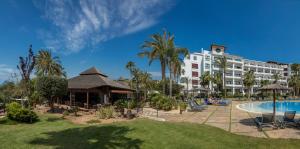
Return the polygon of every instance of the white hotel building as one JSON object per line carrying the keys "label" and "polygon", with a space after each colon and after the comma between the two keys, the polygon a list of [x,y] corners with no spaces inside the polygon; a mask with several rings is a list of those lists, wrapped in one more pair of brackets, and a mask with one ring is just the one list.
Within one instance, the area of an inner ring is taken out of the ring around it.
{"label": "white hotel building", "polygon": [[[201,87],[200,82],[200,76],[206,72],[209,72],[212,76],[216,73],[221,71],[219,67],[215,63],[217,57],[223,56],[227,56],[227,60],[226,81],[226,88],[228,93],[230,92],[233,94],[240,93],[244,94],[246,90],[243,86],[243,76],[246,71],[252,70],[255,72],[255,76],[256,82],[253,88],[252,92],[260,87],[261,80],[269,80],[270,82],[274,81],[272,77],[275,73],[281,74],[281,78],[279,82],[287,87],[287,79],[290,73],[290,69],[288,64],[284,64],[275,62],[264,62],[246,59],[242,57],[228,54],[229,53],[225,53],[226,49],[224,46],[216,45],[211,45],[211,50],[203,50],[203,49],[199,52],[191,53],[188,58],[187,56],[184,60],[182,67],[182,73],[181,78],[188,78],[189,82],[187,83],[183,81],[185,79],[181,79],[180,84],[184,86],[186,90],[188,85],[188,90],[195,89]],[[213,92],[216,86],[210,82],[210,88]]]}

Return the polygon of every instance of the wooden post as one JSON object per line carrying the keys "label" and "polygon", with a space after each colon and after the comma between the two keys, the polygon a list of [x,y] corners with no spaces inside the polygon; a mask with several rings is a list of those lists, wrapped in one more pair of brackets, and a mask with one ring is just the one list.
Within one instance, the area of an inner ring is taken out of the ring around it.
{"label": "wooden post", "polygon": [[275,123],[276,109],[276,104],[275,106],[276,102],[276,91],[274,88],[273,93],[273,122]]}
{"label": "wooden post", "polygon": [[73,105],[72,104],[71,101],[72,103],[72,92],[70,90],[70,96],[69,94],[70,98],[70,101],[69,106]]}
{"label": "wooden post", "polygon": [[89,91],[87,91],[87,96],[86,94],[87,98],[87,110],[89,107]]}

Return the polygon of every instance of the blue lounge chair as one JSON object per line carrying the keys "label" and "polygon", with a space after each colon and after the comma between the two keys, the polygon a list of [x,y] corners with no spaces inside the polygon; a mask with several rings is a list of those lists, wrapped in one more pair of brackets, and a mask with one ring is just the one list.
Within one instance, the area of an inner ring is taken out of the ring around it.
{"label": "blue lounge chair", "polygon": [[264,115],[263,113],[261,117],[256,117],[255,120],[256,124],[257,124],[259,132],[260,130],[261,132],[264,127],[266,127],[278,128],[278,126],[276,125],[274,125],[273,120],[273,114],[271,113],[265,113]]}
{"label": "blue lounge chair", "polygon": [[208,106],[205,104],[199,104],[194,100],[191,101],[194,102],[195,105],[204,107],[205,108]]}
{"label": "blue lounge chair", "polygon": [[193,100],[189,100],[191,101],[188,101],[188,103],[192,111],[201,111],[205,109],[205,106],[201,105],[197,105]]}
{"label": "blue lounge chair", "polygon": [[299,121],[297,121],[294,119],[296,114],[296,111],[286,111],[284,114],[283,118],[282,119],[282,123],[281,121],[282,125],[281,124],[282,128],[284,128],[288,125],[296,126],[294,125],[298,126],[300,125]]}

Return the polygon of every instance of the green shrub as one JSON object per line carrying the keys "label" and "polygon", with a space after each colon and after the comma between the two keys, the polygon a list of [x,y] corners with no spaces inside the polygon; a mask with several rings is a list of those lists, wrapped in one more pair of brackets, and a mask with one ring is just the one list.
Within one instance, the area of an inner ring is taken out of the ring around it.
{"label": "green shrub", "polygon": [[114,105],[118,111],[125,110],[123,109],[127,107],[125,100],[121,99],[119,100],[117,100],[114,104]]}
{"label": "green shrub", "polygon": [[115,113],[114,107],[112,106],[109,106],[105,107],[99,108],[99,111],[98,109],[97,114],[98,118],[102,119],[106,119],[113,118]]}
{"label": "green shrub", "polygon": [[126,108],[131,109],[133,109],[137,107],[137,103],[136,100],[132,100],[134,99],[126,101]]}
{"label": "green shrub", "polygon": [[23,107],[19,104],[20,103],[14,102],[11,103],[6,105],[7,116],[8,118],[14,120],[12,119],[16,119],[18,111]]}
{"label": "green shrub", "polygon": [[68,116],[70,114],[68,110],[66,110],[63,112],[63,116]]}
{"label": "green shrub", "polygon": [[20,104],[16,102],[13,102],[11,103],[6,106],[7,116],[9,119],[21,122],[31,123],[36,121],[38,118],[38,117],[35,112],[32,111],[28,109],[22,108]]}
{"label": "green shrub", "polygon": [[150,104],[151,107],[159,109],[168,111],[172,109],[173,106],[172,99],[171,99],[166,96],[159,94],[155,95],[157,96],[152,97]]}

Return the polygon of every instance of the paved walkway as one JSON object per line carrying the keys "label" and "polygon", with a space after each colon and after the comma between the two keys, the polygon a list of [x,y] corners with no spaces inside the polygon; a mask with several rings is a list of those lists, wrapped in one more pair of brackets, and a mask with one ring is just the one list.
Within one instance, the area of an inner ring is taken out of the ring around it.
{"label": "paved walkway", "polygon": [[[238,104],[242,102],[233,101],[231,105],[227,106],[208,106],[208,108],[200,112],[185,112],[181,114],[177,111],[166,112],[160,111],[158,112],[159,118],[165,119],[166,121],[177,122],[190,122],[195,123],[204,124],[220,128],[227,131],[237,134],[242,135],[265,138],[293,138],[300,139],[300,129],[290,128],[281,129],[275,130],[270,129],[262,131],[258,131],[254,119],[257,115],[240,110],[236,108],[237,103]],[[149,116],[156,117],[157,111],[149,109],[144,110],[145,115]]]}

